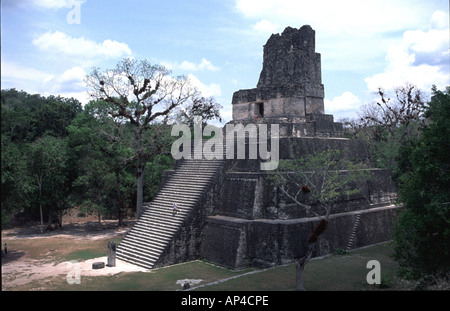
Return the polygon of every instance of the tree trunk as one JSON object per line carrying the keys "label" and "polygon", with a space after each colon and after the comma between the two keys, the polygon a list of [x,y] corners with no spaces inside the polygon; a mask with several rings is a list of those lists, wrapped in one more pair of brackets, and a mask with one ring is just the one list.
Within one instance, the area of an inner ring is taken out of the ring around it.
{"label": "tree trunk", "polygon": [[119,203],[118,218],[118,225],[119,227],[123,227],[124,225],[123,214],[122,207]]}
{"label": "tree trunk", "polygon": [[303,275],[304,265],[301,265],[299,261],[296,264],[296,291],[305,291],[305,289],[303,285]]}
{"label": "tree trunk", "polygon": [[143,204],[143,169],[138,167],[137,170],[137,189],[136,208],[136,213],[138,220],[141,216],[143,211],[142,212]]}
{"label": "tree trunk", "polygon": [[138,126],[136,126],[135,131],[136,138],[137,142],[137,162],[136,169],[137,177],[136,175],[137,181],[136,214],[137,219],[141,218],[143,206],[143,177],[144,173],[145,163],[143,156],[142,139],[142,134]]}
{"label": "tree trunk", "polygon": [[39,201],[40,219],[40,223],[41,227],[40,229],[42,234],[44,232],[43,223],[43,218],[42,201],[42,177],[38,177],[37,179],[39,188]]}
{"label": "tree trunk", "polygon": [[114,204],[116,204],[116,208],[118,209],[118,225],[119,227],[123,227],[123,215],[121,198],[120,191],[120,174],[118,170],[117,169],[115,173],[116,177],[116,198]]}
{"label": "tree trunk", "polygon": [[62,227],[63,218],[63,214],[62,209],[60,212],[59,210],[57,214],[58,220],[58,224],[61,229]]}
{"label": "tree trunk", "polygon": [[297,261],[295,267],[296,265],[296,290],[299,291],[305,291],[305,289],[303,285],[303,273],[305,265],[308,263],[312,256],[313,250],[315,243],[308,244],[308,248],[307,252],[304,257]]}
{"label": "tree trunk", "polygon": [[318,240],[320,235],[324,232],[327,226],[329,217],[332,208],[328,208],[324,220],[323,218],[315,228],[308,239],[308,248],[306,254],[296,262],[296,291],[305,291],[303,284],[303,273],[305,265],[308,263],[312,256],[315,245]]}
{"label": "tree trunk", "polygon": [[40,201],[39,205],[40,211],[40,216],[41,232],[42,233],[44,232],[43,225],[44,227],[43,222],[43,216],[42,205]]}

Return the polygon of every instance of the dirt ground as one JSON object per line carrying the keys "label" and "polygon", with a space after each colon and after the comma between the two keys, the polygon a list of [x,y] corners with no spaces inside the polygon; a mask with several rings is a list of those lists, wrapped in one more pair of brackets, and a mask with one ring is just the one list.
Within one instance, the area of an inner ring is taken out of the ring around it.
{"label": "dirt ground", "polygon": [[[101,269],[92,269],[92,263],[101,261],[107,264],[107,242],[111,240],[119,241],[135,222],[134,220],[126,220],[124,228],[117,227],[117,220],[105,220],[99,225],[96,217],[80,218],[73,215],[68,215],[63,218],[63,227],[53,231],[40,232],[40,225],[36,222],[1,231],[1,248],[3,254],[4,244],[8,243],[8,252],[6,256],[2,255],[1,261],[2,279],[2,290],[10,291],[21,290],[45,290],[54,279],[70,282],[76,282],[77,277],[110,275],[131,272],[152,272],[150,270],[139,267],[117,259],[115,267],[105,267]],[[419,281],[394,281],[391,290],[410,290],[418,287]],[[445,278],[436,282],[432,285],[423,288],[429,290],[450,290],[450,275]],[[91,258],[86,260],[66,260],[73,253],[86,251],[90,252],[86,258]],[[99,257],[92,258],[92,254],[99,253]],[[187,280],[178,280],[179,284],[184,284]],[[193,285],[195,280],[191,280]]]}
{"label": "dirt ground", "polygon": [[[74,260],[59,262],[56,258],[81,250],[91,243],[104,243],[105,248],[108,240],[122,237],[135,221],[126,221],[126,226],[122,228],[117,227],[117,221],[103,220],[100,226],[96,217],[80,218],[72,215],[68,215],[63,218],[63,227],[53,231],[40,232],[40,223],[31,223],[2,231],[1,235],[2,263],[2,290],[13,290],[34,281],[50,282],[54,278],[66,277],[68,282],[76,282],[77,276],[91,276],[116,274],[122,272],[150,271],[117,259],[116,258],[116,267],[107,267],[107,247],[104,256],[83,261]],[[92,269],[92,263],[103,261],[106,266],[102,269]],[[7,246],[7,255],[3,255],[5,242]],[[75,242],[70,245],[70,241]]]}

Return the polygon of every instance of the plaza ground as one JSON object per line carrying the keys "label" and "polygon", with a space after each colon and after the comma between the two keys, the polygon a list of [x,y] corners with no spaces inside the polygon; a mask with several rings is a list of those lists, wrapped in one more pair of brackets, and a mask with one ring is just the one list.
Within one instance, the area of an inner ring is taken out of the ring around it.
{"label": "plaza ground", "polygon": [[[92,263],[99,261],[107,262],[107,241],[119,242],[133,222],[129,220],[127,228],[118,228],[115,221],[103,221],[101,225],[94,221],[67,223],[62,229],[41,234],[38,224],[30,224],[24,227],[2,230],[2,247],[6,242],[8,246],[8,254],[2,258],[2,290],[7,291],[26,291],[33,290],[51,291],[55,290],[84,291],[104,291],[127,290],[162,291],[182,290],[184,283],[190,283],[191,290],[200,291],[258,291],[262,290],[277,291],[291,291],[295,289],[295,266],[291,264],[263,270],[251,268],[236,271],[228,269],[200,260],[193,261],[154,270],[149,270],[118,260],[115,267],[106,267],[102,269],[92,269]],[[354,291],[405,290],[414,289],[417,283],[400,279],[397,275],[398,264],[392,258],[392,244],[387,242],[368,247],[314,259],[308,263],[305,269],[304,284],[307,291],[340,291],[349,290]],[[380,262],[381,270],[381,285],[367,285],[366,277],[370,270],[366,266],[369,260],[376,260]],[[430,289],[449,289],[448,283]],[[79,282],[73,281],[77,273]]]}

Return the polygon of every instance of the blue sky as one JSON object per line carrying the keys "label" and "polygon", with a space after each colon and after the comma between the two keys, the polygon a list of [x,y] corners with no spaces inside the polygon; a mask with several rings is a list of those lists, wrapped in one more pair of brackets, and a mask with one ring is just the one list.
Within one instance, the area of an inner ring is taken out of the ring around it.
{"label": "blue sky", "polygon": [[373,100],[378,86],[389,89],[403,85],[407,80],[428,93],[434,83],[440,90],[450,84],[449,35],[449,0],[376,0],[371,1],[349,0],[334,1],[274,0],[213,0],[155,1],[133,0],[123,1],[83,0],[1,0],[1,89],[13,88],[43,95],[58,95],[76,98],[83,102],[87,102],[86,89],[83,79],[93,66],[104,69],[113,68],[121,58],[149,59],[151,63],[164,65],[172,70],[174,75],[188,75],[205,95],[214,97],[223,107],[222,114],[226,121],[231,120],[231,99],[234,91],[256,87],[262,65],[263,46],[272,33],[280,33],[288,26],[298,28],[308,23],[316,32],[316,51],[322,55],[322,79],[325,86],[325,112],[334,114],[335,118],[354,117],[360,106]]}

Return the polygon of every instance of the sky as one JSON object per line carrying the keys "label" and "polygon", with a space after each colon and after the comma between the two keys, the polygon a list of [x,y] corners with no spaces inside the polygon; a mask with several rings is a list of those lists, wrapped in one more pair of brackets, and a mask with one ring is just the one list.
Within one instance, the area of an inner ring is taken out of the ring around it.
{"label": "sky", "polygon": [[113,68],[122,58],[147,59],[152,63],[166,66],[175,75],[187,75],[205,96],[213,96],[223,107],[221,114],[226,122],[232,119],[231,99],[234,92],[243,89],[255,88],[262,68],[263,46],[272,33],[281,33],[288,26],[298,28],[309,24],[316,32],[316,51],[322,55],[322,82],[325,88],[325,113],[333,114],[335,119],[355,117],[361,106],[374,101],[378,87],[390,90],[410,82],[429,95],[432,85],[443,91],[450,83],[449,0],[373,0],[369,1],[351,0],[183,0],[126,0],[1,0],[1,89],[15,88],[33,94],[73,97],[86,104],[89,100],[84,78],[95,67],[105,70]]}

